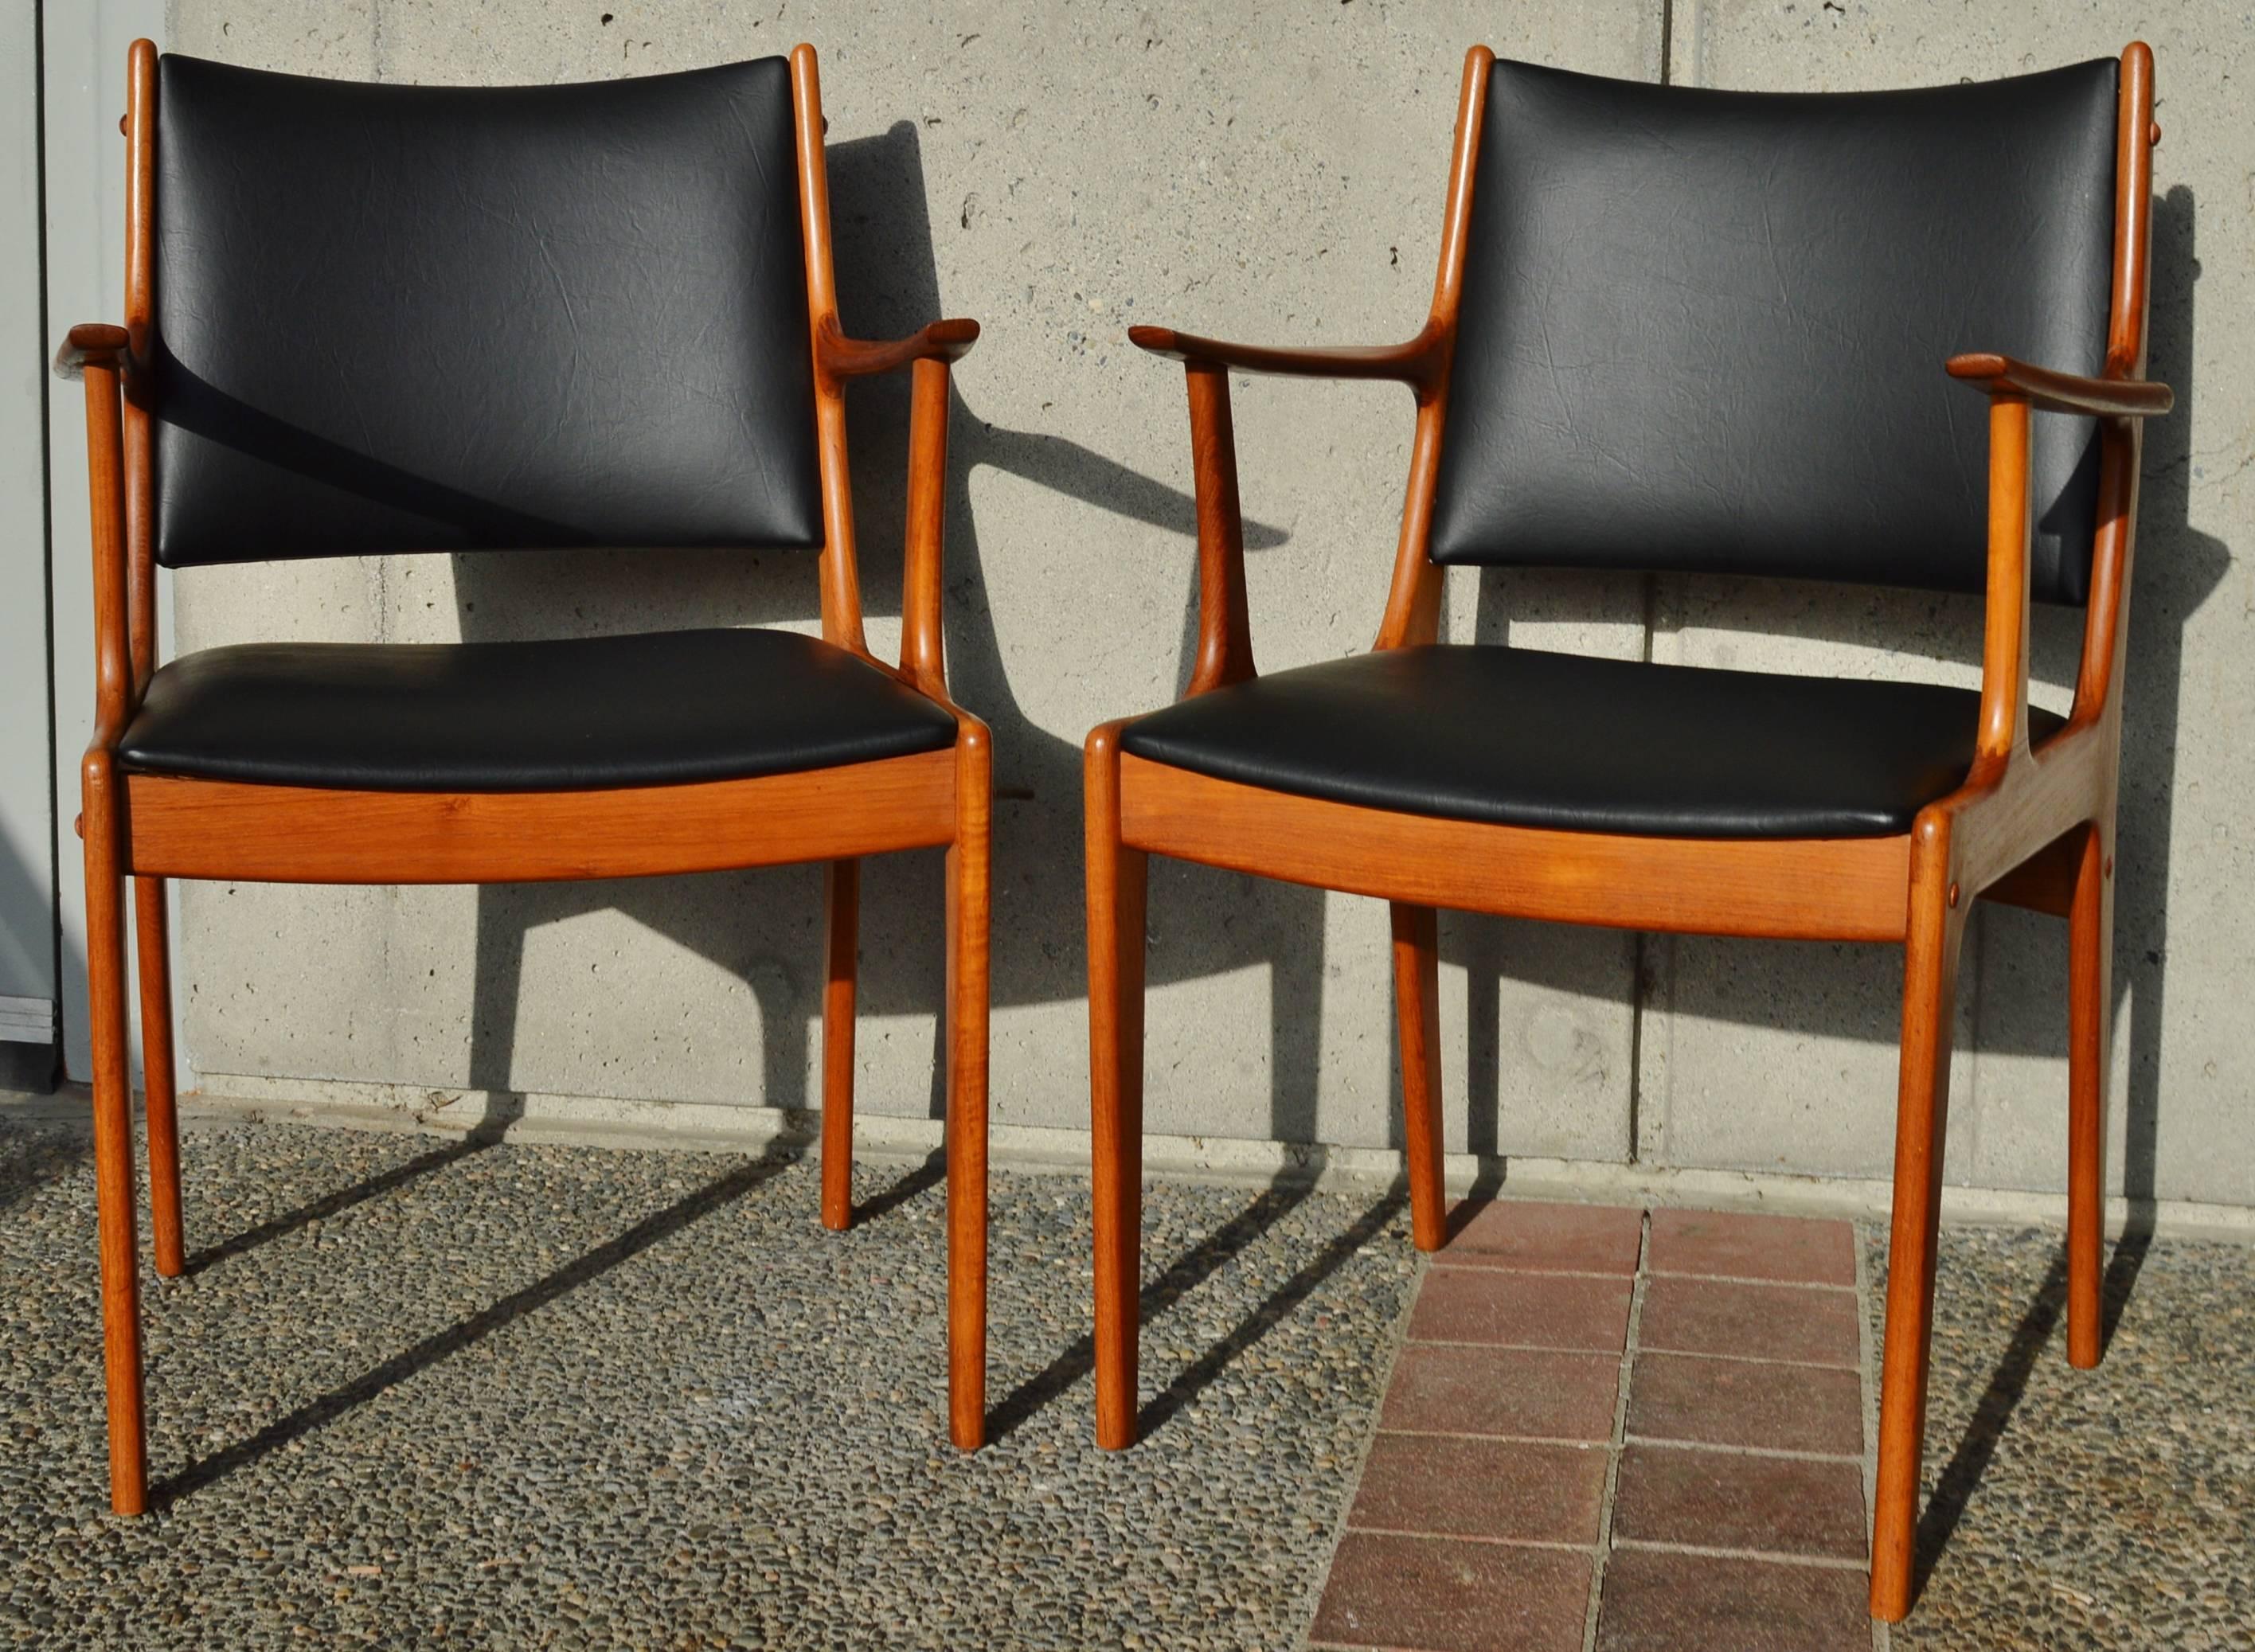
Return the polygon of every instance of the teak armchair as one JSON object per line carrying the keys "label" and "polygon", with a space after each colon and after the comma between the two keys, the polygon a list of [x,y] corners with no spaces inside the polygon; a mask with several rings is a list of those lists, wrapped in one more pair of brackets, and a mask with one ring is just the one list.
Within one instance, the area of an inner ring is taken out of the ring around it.
{"label": "teak armchair", "polygon": [[[159,1275],[184,1271],[165,897],[166,879],[391,883],[611,878],[820,861],[827,864],[820,1216],[833,1229],[849,1222],[859,857],[928,846],[947,847],[950,1432],[966,1449],[983,1440],[991,746],[987,727],[948,699],[943,661],[941,552],[950,367],[977,339],[975,322],[947,320],[889,343],[847,338],[838,322],[816,53],[611,83],[499,89],[362,85],[257,73],[158,53],[141,40],[129,58],[126,325],[73,327],[56,365],[85,383],[92,499],[98,719],[82,768],[97,1174],[113,1508],[139,1514],[146,1495],[124,981],[123,883],[131,878],[139,953],[154,1252]],[[154,566],[405,551],[532,552],[566,545],[799,548],[816,552],[823,636],[736,629],[470,644],[247,644],[156,661]],[[844,382],[906,367],[913,372],[901,664],[878,661],[865,643],[847,470]]]}
{"label": "teak armchair", "polygon": [[[2099,1360],[2103,1113],[2120,699],[2142,417],[2168,411],[2171,391],[2144,381],[2153,90],[2152,55],[2139,43],[2120,58],[1985,85],[1851,95],[1749,95],[1649,87],[1467,57],[1430,317],[1410,342],[1383,348],[1266,349],[1136,327],[1133,341],[1186,368],[1200,554],[1198,645],[1183,702],[1092,732],[1085,763],[1094,1160],[1097,1438],[1117,1449],[1135,1435],[1146,858],[1154,853],[1389,901],[1413,1233],[1422,1249],[1444,1243],[1435,909],[1664,931],[1902,943],[1906,976],[1871,1606],[1892,1620],[1910,1603],[1956,965],[1970,904],[1980,896],[2066,917],[2071,932],[2069,1224],[2070,1359]],[[1826,578],[1987,594],[1981,690],[1795,678],[1436,643],[1443,566],[1567,566]],[[1398,552],[1373,653],[1258,677],[1250,643],[1228,384],[1230,372],[1399,381],[1416,396],[1416,429]],[[2085,637],[2072,711],[2062,720],[2027,703],[2030,598],[2084,606]],[[1951,377],[1988,398],[1986,466],[1981,434]]]}

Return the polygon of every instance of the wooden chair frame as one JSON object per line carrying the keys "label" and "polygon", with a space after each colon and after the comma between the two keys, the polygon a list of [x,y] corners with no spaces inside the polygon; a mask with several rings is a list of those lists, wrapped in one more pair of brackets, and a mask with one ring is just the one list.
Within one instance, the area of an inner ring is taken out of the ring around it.
{"label": "wooden chair frame", "polygon": [[[976,322],[943,320],[896,341],[849,339],[837,313],[817,54],[803,44],[790,56],[825,539],[818,560],[823,637],[938,703],[957,720],[955,745],[939,751],[749,779],[593,791],[523,792],[361,791],[124,773],[115,754],[156,664],[150,387],[158,66],[155,46],[142,39],[129,53],[126,325],[73,327],[56,370],[84,380],[91,491],[97,711],[82,774],[95,1148],[113,1510],[139,1515],[147,1504],[124,978],[123,881],[134,884],[156,1270],[167,1277],[184,1272],[165,897],[170,877],[295,882],[444,883],[607,878],[825,861],[821,1221],[833,1230],[849,1225],[859,861],[869,854],[946,847],[950,1426],[956,1445],[975,1450],[984,1439],[991,739],[987,725],[948,698],[942,643],[942,560],[951,367],[978,339]],[[897,668],[873,657],[864,636],[848,471],[844,390],[847,379],[907,368],[912,372],[901,659]]]}
{"label": "wooden chair frame", "polygon": [[[1921,810],[1907,834],[1844,840],[1723,840],[1536,829],[1413,816],[1219,780],[1122,752],[1120,721],[1096,728],[1085,747],[1095,1240],[1096,1435],[1106,1448],[1128,1446],[1136,1432],[1144,941],[1148,856],[1156,854],[1389,901],[1414,1242],[1430,1252],[1445,1241],[1440,1122],[1436,908],[1654,931],[1903,943],[1906,952],[1897,1142],[1871,1603],[1875,1616],[1900,1620],[1911,1599],[1954,990],[1963,922],[1976,896],[2066,917],[2069,924],[2069,1348],[2078,1367],[2100,1360],[2102,1161],[2120,703],[2143,416],[2167,411],[2170,390],[2145,381],[2153,86],[2150,50],[2134,42],[2121,57],[2112,292],[2104,376],[2064,375],[1987,354],[1954,357],[1947,370],[1989,395],[1991,445],[1986,615],[1977,756],[1962,787]],[[1426,552],[1444,430],[1491,52],[1476,46],[1466,57],[1434,298],[1425,327],[1406,344],[1373,348],[1260,348],[1137,326],[1133,342],[1186,369],[1200,555],[1198,644],[1186,698],[1254,677],[1227,375],[1232,372],[1402,382],[1415,392],[1416,421],[1397,553],[1376,649],[1433,643],[1443,580]],[[2093,578],[2074,705],[2066,724],[2032,750],[2027,714],[2029,568],[2028,432],[2032,408],[2097,416],[2103,434]]]}

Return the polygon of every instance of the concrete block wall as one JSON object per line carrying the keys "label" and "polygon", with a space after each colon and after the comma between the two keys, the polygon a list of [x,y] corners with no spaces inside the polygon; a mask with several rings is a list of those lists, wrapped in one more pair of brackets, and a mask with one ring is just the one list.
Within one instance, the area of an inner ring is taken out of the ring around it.
{"label": "concrete block wall", "polygon": [[[511,83],[657,72],[817,43],[823,52],[841,285],[849,327],[878,335],[945,313],[978,316],[987,334],[957,377],[947,615],[954,685],[998,733],[994,1110],[1001,1123],[1078,1125],[1085,1115],[1078,742],[1094,721],[1166,702],[1186,675],[1195,569],[1181,376],[1125,345],[1134,320],[1272,341],[1379,341],[1414,331],[1429,299],[1450,129],[1465,46],[1607,74],[1743,87],[1837,88],[1999,74],[2153,41],[2163,94],[2153,364],[2183,398],[2148,449],[2123,806],[2117,1178],[2143,1195],[2255,1203],[2254,1051],[2230,1035],[2249,970],[2243,809],[2255,782],[2244,740],[2255,596],[2230,548],[2249,543],[2250,369],[2229,337],[2246,300],[2250,148],[2239,105],[2255,24],[2202,0],[2158,6],[1599,0],[1564,5],[1332,4],[848,6],[802,0],[773,16],[680,1],[299,7],[271,0],[176,0],[168,46],[260,67],[397,81]],[[187,1041],[207,1086],[315,1079],[732,1105],[804,1106],[815,1091],[818,882],[797,870],[571,888],[359,890],[192,885],[180,926]],[[1565,1159],[1883,1175],[1888,1163],[1899,972],[1892,950],[1670,940],[1452,916],[1442,927],[1451,1146]],[[1398,1140],[1384,913],[1379,903],[1169,866],[1154,869],[1148,1125],[1169,1133],[1375,1146]],[[174,587],[182,648],[258,636],[449,640],[734,622],[813,626],[811,566],[790,557],[418,558],[196,572]],[[1236,390],[1257,657],[1271,669],[1366,648],[1381,607],[1407,456],[1409,405],[1396,389],[1243,381]],[[1866,590],[1454,573],[1448,634],[1618,655],[1972,679],[1979,640],[1974,606]],[[1969,951],[1951,1174],[1986,1186],[2056,1187],[2063,1172],[2064,946],[2037,921],[1986,915]],[[936,856],[873,863],[865,878],[861,1107],[919,1118],[936,1113],[940,886]],[[896,636],[903,403],[890,387],[855,392],[856,482],[875,643]],[[2052,703],[2063,703],[2074,637],[2055,623],[2038,657]]]}

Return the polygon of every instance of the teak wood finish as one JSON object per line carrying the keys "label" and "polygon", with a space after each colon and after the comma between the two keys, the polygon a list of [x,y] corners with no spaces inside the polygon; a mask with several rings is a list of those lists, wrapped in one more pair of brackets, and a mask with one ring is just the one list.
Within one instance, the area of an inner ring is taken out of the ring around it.
{"label": "teak wood finish", "polygon": [[[1960,789],[1921,810],[1908,833],[1864,840],[1722,840],[1543,830],[1412,816],[1226,782],[1122,753],[1119,721],[1095,728],[1085,749],[1095,1241],[1097,1437],[1105,1448],[1127,1447],[1136,1433],[1144,921],[1149,856],[1156,853],[1390,902],[1414,1241],[1430,1251],[1445,1240],[1439,1125],[1435,909],[1441,906],[1522,917],[1676,931],[1899,942],[1905,947],[1901,1069],[1871,1601],[1875,1616],[1899,1620],[1911,1604],[1952,1009],[1960,942],[1972,899],[1985,896],[2067,917],[2070,927],[2069,1355],[2078,1367],[2100,1359],[2101,1163],[2120,701],[2143,416],[2169,410],[2167,387],[2144,382],[2153,95],[2151,52],[2136,42],[2121,56],[2112,290],[2104,376],[2086,378],[1985,354],[1956,356],[1947,369],[1991,398],[1989,558],[1978,756]],[[1434,298],[1426,326],[1405,345],[1366,349],[1257,348],[1139,326],[1133,342],[1184,364],[1188,385],[1200,556],[1198,641],[1189,696],[1254,677],[1227,373],[1398,380],[1415,393],[1415,434],[1397,557],[1375,647],[1383,650],[1435,641],[1442,580],[1427,551],[1491,53],[1475,47],[1466,59]],[[2065,726],[2031,750],[2027,699],[2029,572],[2028,435],[2031,408],[2097,415],[2102,421],[2099,510],[2090,598],[2074,705]]]}
{"label": "teak wood finish", "polygon": [[[838,322],[816,53],[803,44],[790,54],[824,529],[818,570],[823,636],[936,701],[957,720],[956,744],[945,750],[751,779],[579,791],[496,792],[364,791],[235,783],[122,771],[115,752],[156,666],[150,414],[158,53],[144,39],[129,52],[125,326],[74,327],[56,358],[59,373],[84,379],[91,481],[97,725],[82,764],[95,1145],[113,1510],[137,1515],[147,1502],[124,985],[123,882],[131,879],[140,965],[155,1263],[161,1276],[184,1272],[164,886],[170,877],[306,882],[425,883],[606,878],[825,861],[821,1220],[831,1229],[849,1225],[859,860],[868,854],[944,845],[946,850],[950,1435],[959,1447],[976,1450],[985,1437],[986,1225],[991,740],[987,725],[948,698],[941,636],[942,548],[950,368],[978,339],[975,321],[943,320],[901,341],[847,338]],[[872,657],[864,637],[847,462],[844,389],[848,379],[909,368],[912,375],[902,659],[897,668]]]}

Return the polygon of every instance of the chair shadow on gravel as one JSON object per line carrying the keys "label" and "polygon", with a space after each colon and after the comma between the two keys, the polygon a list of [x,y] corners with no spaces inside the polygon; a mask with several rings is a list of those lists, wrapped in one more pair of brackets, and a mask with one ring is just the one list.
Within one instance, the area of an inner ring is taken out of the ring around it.
{"label": "chair shadow on gravel", "polygon": [[853,1206],[851,1219],[855,1226],[881,1218],[943,1183],[945,1173],[945,1153],[944,1148],[934,1149],[915,1168],[867,1200]]}
{"label": "chair shadow on gravel", "polygon": [[[248,1437],[152,1487],[152,1503],[160,1509],[245,1467],[600,1276],[776,1177],[796,1163],[806,1142],[795,1138],[761,1159],[750,1161],[643,1220],[574,1261],[440,1332],[425,1338],[356,1378],[306,1402]],[[401,1171],[421,1174],[439,1166],[427,1161],[453,1163],[492,1143],[471,1140],[401,1167]],[[393,1186],[408,1177],[395,1171],[390,1179]]]}
{"label": "chair shadow on gravel", "polygon": [[[1407,1206],[1406,1187],[1396,1185],[1337,1234],[1226,1335],[1198,1358],[1141,1410],[1136,1433],[1139,1439],[1167,1423],[1232,1363],[1285,1318],[1345,1262],[1395,1220]],[[1271,1187],[1145,1284],[1139,1295],[1139,1325],[1146,1326],[1237,1257],[1308,1199],[1315,1190],[1310,1182]],[[1093,1371],[1093,1332],[1078,1338],[1043,1369],[1014,1389],[989,1413],[990,1440],[1004,1439]]]}
{"label": "chair shadow on gravel", "polygon": [[[2064,1316],[2068,1267],[2062,1253],[2055,1255],[2009,1340],[1948,1464],[1942,1470],[1918,1526],[1914,1585],[1914,1605],[1967,1510],[1995,1456],[2045,1348],[2050,1345]],[[2104,1339],[2110,1346],[2153,1240],[2150,1224],[2134,1225],[2117,1241],[2101,1288]]]}
{"label": "chair shadow on gravel", "polygon": [[521,1097],[495,1096],[484,1116],[462,1136],[379,1174],[316,1199],[196,1252],[188,1256],[182,1276],[190,1277],[361,1205],[369,1199],[461,1162],[503,1141],[509,1128],[523,1115]]}

